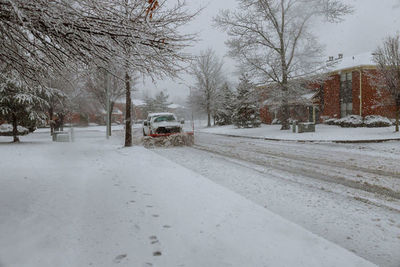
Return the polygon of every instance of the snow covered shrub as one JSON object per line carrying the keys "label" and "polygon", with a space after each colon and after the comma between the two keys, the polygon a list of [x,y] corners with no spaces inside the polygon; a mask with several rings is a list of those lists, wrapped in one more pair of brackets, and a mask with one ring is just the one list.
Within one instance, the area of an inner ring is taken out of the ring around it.
{"label": "snow covered shrub", "polygon": [[273,125],[277,125],[281,124],[280,120],[277,118],[276,118],[272,120],[271,124]]}
{"label": "snow covered shrub", "polygon": [[237,95],[234,112],[233,113],[233,122],[236,127],[241,128],[251,128],[260,127],[261,123],[258,102],[258,100],[254,85],[250,82],[246,75],[242,75],[240,78],[240,82],[237,89]]}
{"label": "snow covered shrub", "polygon": [[340,125],[339,126],[348,128],[351,127],[355,128],[356,127],[362,127],[364,123],[363,124],[363,119],[361,116],[355,115],[349,115],[349,116],[342,118],[336,121],[336,125]]}
{"label": "snow covered shrub", "polygon": [[367,127],[387,127],[392,125],[392,121],[387,118],[382,116],[376,115],[369,115],[371,116],[366,116],[364,119],[364,125]]}
{"label": "snow covered shrub", "polygon": [[324,124],[331,125],[338,125],[338,119],[332,118],[324,120]]}
{"label": "snow covered shrub", "polygon": [[[0,136],[13,136],[13,126],[10,124],[1,124],[0,127]],[[30,131],[26,128],[18,125],[17,128],[18,135],[27,135],[29,132]]]}

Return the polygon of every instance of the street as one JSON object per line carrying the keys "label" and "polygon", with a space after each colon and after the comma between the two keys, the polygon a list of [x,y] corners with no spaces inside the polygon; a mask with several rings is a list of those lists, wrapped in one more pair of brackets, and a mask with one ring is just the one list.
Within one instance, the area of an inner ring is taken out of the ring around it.
{"label": "street", "polygon": [[364,144],[346,144],[279,142],[230,137],[200,133],[196,133],[194,147],[154,149],[157,153],[183,166],[188,168],[274,212],[333,242],[354,252],[358,255],[381,266],[399,266],[400,260],[400,178],[400,153],[396,143]]}

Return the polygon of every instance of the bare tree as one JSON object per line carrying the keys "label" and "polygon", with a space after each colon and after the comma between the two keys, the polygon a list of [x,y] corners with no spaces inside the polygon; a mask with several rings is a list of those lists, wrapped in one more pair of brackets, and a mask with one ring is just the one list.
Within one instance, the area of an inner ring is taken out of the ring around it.
{"label": "bare tree", "polygon": [[200,54],[193,63],[191,69],[191,73],[195,78],[196,82],[195,87],[202,98],[197,98],[198,100],[202,100],[203,107],[207,114],[207,126],[210,127],[211,125],[211,117],[217,89],[221,86],[223,82],[222,71],[223,62],[220,60],[212,49],[208,49],[200,52]]}
{"label": "bare tree", "polygon": [[373,54],[373,59],[376,63],[378,67],[378,73],[375,78],[377,82],[379,89],[384,90],[390,93],[392,102],[396,107],[396,132],[400,131],[399,130],[400,102],[400,35],[395,36],[386,38],[382,46],[378,47]]}
{"label": "bare tree", "polygon": [[[110,109],[107,115],[111,123],[113,109],[116,102],[123,97],[125,93],[124,78],[124,72],[117,64],[113,63],[106,68],[102,68],[95,66],[89,69],[85,86],[86,89],[95,101],[105,110],[107,110],[107,101],[109,100]],[[111,137],[111,128],[108,128],[109,134]],[[107,91],[109,95],[109,98],[107,96]],[[112,74],[109,73],[111,70]],[[109,87],[107,90],[107,85]]]}
{"label": "bare tree", "polygon": [[322,46],[318,44],[317,39],[312,33],[311,28],[314,23],[318,23],[321,18],[331,22],[339,22],[344,15],[352,12],[351,7],[338,0],[238,0],[241,10],[233,12],[224,9],[215,19],[216,26],[228,32],[230,37],[227,42],[230,56],[238,60],[244,72],[249,73],[261,84],[267,84],[269,89],[270,97],[281,103],[282,113],[282,129],[289,129],[289,112],[288,103],[291,98],[296,99],[306,88],[309,82],[317,82],[315,74],[321,72],[320,67],[324,65],[322,60]]}

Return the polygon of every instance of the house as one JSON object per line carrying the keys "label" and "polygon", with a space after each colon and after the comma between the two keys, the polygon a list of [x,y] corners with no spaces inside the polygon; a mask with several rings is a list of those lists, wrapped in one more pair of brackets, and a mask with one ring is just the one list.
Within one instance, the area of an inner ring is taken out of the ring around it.
{"label": "house", "polygon": [[[318,116],[318,111],[314,106],[315,101],[315,97],[318,93],[318,89],[314,88],[296,98],[289,99],[288,103],[289,115],[291,119],[299,121],[313,121],[314,117]],[[268,97],[268,88],[264,86],[258,88],[261,103],[260,108],[260,117],[262,122],[266,124],[271,124],[277,122],[279,122],[279,118],[281,118],[281,113],[280,109],[281,103],[275,101]]]}
{"label": "house", "polygon": [[[132,100],[132,107],[131,109],[132,113],[132,117],[135,121],[137,120],[141,120],[145,119],[147,115],[146,110],[146,102],[140,99],[135,99],[137,98],[133,99]],[[125,103],[125,99],[122,99],[118,101],[113,105],[116,107],[120,110],[121,110],[123,114],[122,115],[124,119],[125,117],[125,109],[126,105]],[[123,118],[122,122],[124,120]]]}
{"label": "house", "polygon": [[[373,57],[372,53],[366,53],[344,58],[340,53],[337,58],[330,57],[328,61],[329,68],[328,79],[321,85],[315,86],[311,89],[315,91],[303,97],[309,98],[309,102],[299,101],[301,103],[290,103],[290,108],[291,118],[303,121],[321,122],[325,119],[332,118],[342,118],[351,115],[359,115],[363,117],[370,115],[379,115],[391,118],[395,118],[395,104],[394,100],[390,94],[384,90],[379,90],[375,83],[378,72],[376,64],[373,61]],[[271,123],[276,116],[276,113],[270,112],[271,107],[268,103],[268,99],[263,98],[261,110],[261,118],[264,123]]]}

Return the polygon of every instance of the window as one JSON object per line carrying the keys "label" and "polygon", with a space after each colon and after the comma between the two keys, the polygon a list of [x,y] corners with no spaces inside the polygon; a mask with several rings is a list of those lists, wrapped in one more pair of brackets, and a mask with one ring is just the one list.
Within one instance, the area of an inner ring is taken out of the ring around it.
{"label": "window", "polygon": [[160,116],[155,118],[154,121],[154,122],[159,123],[157,122],[169,121],[167,122],[176,121],[175,117],[172,115],[163,115],[165,116]]}
{"label": "window", "polygon": [[352,75],[351,71],[346,73],[341,73],[340,78],[340,97],[341,113],[341,117],[344,117],[352,114],[353,104],[352,105],[353,100],[352,85]]}

